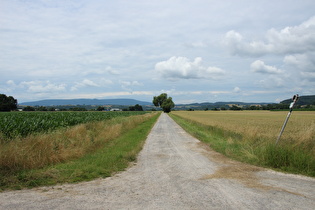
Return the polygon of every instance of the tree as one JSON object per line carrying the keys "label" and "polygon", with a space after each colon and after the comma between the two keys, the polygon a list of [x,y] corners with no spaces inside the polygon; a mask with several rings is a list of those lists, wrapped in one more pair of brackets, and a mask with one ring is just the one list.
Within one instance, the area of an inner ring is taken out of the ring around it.
{"label": "tree", "polygon": [[37,107],[36,110],[37,111],[48,111],[48,109],[44,106],[39,106],[41,107]]}
{"label": "tree", "polygon": [[135,106],[131,106],[129,107],[129,111],[143,111],[143,109],[141,105],[137,104]]}
{"label": "tree", "polygon": [[135,111],[143,111],[143,107],[141,105],[137,104],[135,106]]}
{"label": "tree", "polygon": [[103,106],[99,106],[97,109],[97,111],[103,111],[105,108]]}
{"label": "tree", "polygon": [[46,110],[51,111],[55,111],[57,109],[54,107],[50,107]]}
{"label": "tree", "polygon": [[0,111],[9,111],[16,110],[17,108],[17,100],[12,97],[13,96],[8,96],[8,97],[4,94],[0,94]]}
{"label": "tree", "polygon": [[35,108],[30,106],[26,106],[28,107],[24,107],[23,110],[24,111],[35,111]]}
{"label": "tree", "polygon": [[172,97],[167,97],[167,94],[165,93],[163,93],[158,96],[154,96],[153,100],[153,104],[157,107],[161,107],[162,109],[165,113],[169,113],[171,110],[171,109],[175,107],[175,105],[173,101],[172,102]]}
{"label": "tree", "polygon": [[242,108],[235,105],[231,105],[233,106],[229,109],[231,110],[235,110],[233,111],[238,110],[242,110]]}

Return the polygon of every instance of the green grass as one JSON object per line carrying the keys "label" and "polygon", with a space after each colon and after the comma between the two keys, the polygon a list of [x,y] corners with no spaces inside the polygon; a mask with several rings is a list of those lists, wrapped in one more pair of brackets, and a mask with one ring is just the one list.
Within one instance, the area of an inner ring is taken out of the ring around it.
{"label": "green grass", "polygon": [[93,153],[84,156],[78,159],[46,167],[41,169],[25,170],[20,171],[9,174],[0,173],[0,189],[17,189],[28,188],[46,185],[53,185],[59,183],[71,183],[91,180],[100,177],[108,177],[117,172],[125,169],[129,165],[131,161],[135,161],[138,153],[141,150],[146,138],[157,119],[160,114],[157,114],[130,130],[124,133],[119,137],[106,143],[105,146]]}
{"label": "green grass", "polygon": [[305,175],[315,177],[315,159],[314,154],[306,149],[297,148],[292,144],[283,144],[276,146],[275,142],[271,142],[267,139],[262,139],[260,138],[247,140],[242,134],[231,131],[229,131],[213,126],[206,125],[193,121],[185,119],[173,114],[169,115],[184,129],[193,136],[209,145],[213,149],[233,159],[259,166],[267,167],[281,171]]}

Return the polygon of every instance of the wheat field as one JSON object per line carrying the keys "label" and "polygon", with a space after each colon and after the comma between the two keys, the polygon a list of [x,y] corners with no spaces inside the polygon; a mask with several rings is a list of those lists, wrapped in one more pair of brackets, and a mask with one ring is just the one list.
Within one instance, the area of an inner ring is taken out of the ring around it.
{"label": "wheat field", "polygon": [[[258,139],[262,139],[270,141],[276,141],[282,126],[287,116],[288,112],[280,111],[175,111],[177,112],[172,112],[172,114],[207,125],[217,127],[238,133],[242,135],[249,140]],[[314,146],[315,142],[315,112],[309,111],[293,111],[280,141],[287,142],[301,146],[302,145],[315,148]]]}

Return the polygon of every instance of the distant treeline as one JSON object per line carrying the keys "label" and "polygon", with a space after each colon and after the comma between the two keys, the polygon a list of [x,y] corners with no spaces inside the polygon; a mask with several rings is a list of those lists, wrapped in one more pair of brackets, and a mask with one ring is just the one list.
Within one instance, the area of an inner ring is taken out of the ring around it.
{"label": "distant treeline", "polygon": [[[22,108],[21,107],[22,111],[110,111],[114,108],[113,107],[109,107],[99,106],[98,107],[92,106],[86,106],[82,105],[84,106],[47,106],[49,107],[43,106],[26,106]],[[134,106],[115,106],[115,111],[119,110],[120,111],[144,111],[143,107],[141,105],[137,104]]]}
{"label": "distant treeline", "polygon": [[[200,110],[206,110],[204,111],[210,110],[214,111],[227,110],[232,110],[236,111],[241,110],[263,110],[280,111],[289,110],[289,104],[285,104],[279,103],[281,104],[277,104],[257,105],[251,105],[253,106],[247,105],[234,105],[230,106],[214,107],[198,107],[190,108],[186,109],[189,111]],[[315,111],[315,105],[298,105],[294,107],[295,110],[304,111]]]}

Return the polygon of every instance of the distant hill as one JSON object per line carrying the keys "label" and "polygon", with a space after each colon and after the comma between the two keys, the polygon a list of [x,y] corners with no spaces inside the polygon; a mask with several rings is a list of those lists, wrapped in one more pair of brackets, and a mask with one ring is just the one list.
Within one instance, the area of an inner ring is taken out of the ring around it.
{"label": "distant hill", "polygon": [[211,103],[207,102],[201,103],[181,104],[176,104],[176,105],[175,109],[178,110],[190,110],[188,109],[199,110],[212,109],[226,107],[224,108],[228,109],[234,105],[239,106],[237,107],[254,106],[271,104],[273,103],[254,103],[238,102],[232,101],[230,102],[219,102]]}
{"label": "distant hill", "polygon": [[[315,103],[315,95],[310,95],[308,96],[300,96],[300,97],[297,102],[296,104],[299,105],[314,105]],[[282,101],[279,103],[286,104],[290,104],[292,101],[292,99],[287,99]]]}
{"label": "distant hill", "polygon": [[131,99],[47,99],[49,100],[44,100],[29,102],[20,103],[19,105],[32,106],[55,106],[74,105],[137,105],[135,104],[144,105],[153,105],[152,103]]}

